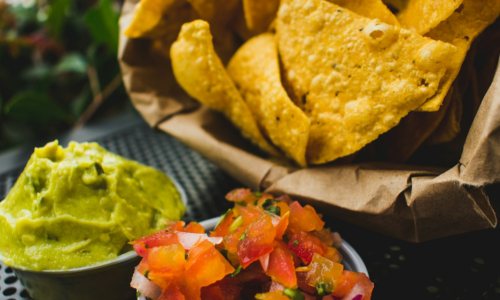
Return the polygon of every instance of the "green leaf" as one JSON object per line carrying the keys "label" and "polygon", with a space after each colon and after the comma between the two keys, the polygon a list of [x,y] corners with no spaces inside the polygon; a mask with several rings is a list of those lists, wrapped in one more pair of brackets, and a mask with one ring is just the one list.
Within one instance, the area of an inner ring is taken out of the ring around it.
{"label": "green leaf", "polygon": [[54,37],[58,38],[61,36],[64,23],[68,10],[71,0],[53,0],[51,4],[50,9],[47,20],[47,23]]}
{"label": "green leaf", "polygon": [[87,69],[87,62],[83,56],[81,54],[77,53],[70,53],[66,55],[65,55],[57,65],[55,68],[56,73],[74,72],[77,73],[82,74],[86,73]]}
{"label": "green leaf", "polygon": [[15,119],[26,121],[36,121],[40,122],[61,121],[67,120],[68,116],[65,111],[56,104],[48,94],[32,91],[16,93],[5,105],[5,115]]}
{"label": "green leaf", "polygon": [[113,5],[111,0],[100,0],[98,6],[88,11],[85,16],[85,20],[90,30],[93,39],[97,42],[107,44],[110,49],[116,54],[118,50],[119,36],[119,26],[118,24],[119,16],[118,12],[113,9]]}

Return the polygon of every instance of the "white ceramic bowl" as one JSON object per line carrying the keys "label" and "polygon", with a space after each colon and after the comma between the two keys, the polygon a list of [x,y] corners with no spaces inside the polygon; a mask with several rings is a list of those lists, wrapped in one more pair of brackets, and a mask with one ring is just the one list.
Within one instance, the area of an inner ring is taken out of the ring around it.
{"label": "white ceramic bowl", "polygon": [[[16,268],[12,268],[32,298],[38,300],[43,300],[47,299],[56,300],[81,300],[96,299],[117,300],[134,299],[136,294],[135,290],[130,287],[130,282],[133,275],[134,269],[139,263],[141,259],[133,250],[122,254],[116,258],[96,265],[66,270],[56,270],[34,271]],[[185,191],[179,183],[170,177],[179,192],[182,203],[187,207],[187,199]]]}

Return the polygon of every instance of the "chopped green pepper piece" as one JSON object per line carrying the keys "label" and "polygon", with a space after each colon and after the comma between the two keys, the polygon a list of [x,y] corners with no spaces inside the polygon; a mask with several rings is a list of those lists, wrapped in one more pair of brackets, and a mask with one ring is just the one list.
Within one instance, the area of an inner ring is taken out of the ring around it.
{"label": "chopped green pepper piece", "polygon": [[242,225],[243,225],[243,218],[240,214],[240,216],[238,216],[234,222],[233,222],[229,228],[229,231],[232,232],[233,232]]}
{"label": "chopped green pepper piece", "polygon": [[333,288],[331,284],[323,282],[320,282],[316,284],[316,289],[319,296],[326,296],[332,294],[333,290]]}
{"label": "chopped green pepper piece", "polygon": [[299,291],[295,289],[284,288],[286,289],[283,291],[283,295],[284,295],[293,300],[305,300],[305,296]]}

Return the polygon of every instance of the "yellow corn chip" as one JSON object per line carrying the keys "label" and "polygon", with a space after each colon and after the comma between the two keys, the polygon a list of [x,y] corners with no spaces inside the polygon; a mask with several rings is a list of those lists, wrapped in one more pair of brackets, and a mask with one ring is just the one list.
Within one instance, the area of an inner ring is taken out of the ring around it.
{"label": "yellow corn chip", "polygon": [[309,163],[319,164],[353,153],[399,123],[400,119],[419,106],[437,90],[439,82],[446,70],[448,59],[457,50],[452,45],[426,38],[406,30],[362,17],[338,6],[322,0],[283,0],[281,4],[276,22],[276,36],[284,70],[284,78],[290,89],[293,101],[304,111],[311,121],[311,129],[307,151],[307,159]]}
{"label": "yellow corn chip", "polygon": [[478,0],[463,0],[462,7],[453,13],[450,17],[428,33],[427,36],[431,38],[453,44],[458,48],[457,54],[453,58],[447,71],[441,82],[437,93],[417,109],[420,111],[434,111],[438,110],[447,92],[457,75],[473,40],[480,33],[489,25],[494,22],[500,13],[500,1]]}
{"label": "yellow corn chip", "polygon": [[445,99],[440,110],[436,112],[411,112],[405,117],[401,121],[397,126],[381,136],[377,142],[379,158],[389,161],[401,163],[409,159],[411,156],[434,131],[440,126],[450,104],[451,92]]}
{"label": "yellow corn chip", "polygon": [[281,0],[243,0],[243,5],[245,18],[247,26],[250,30],[259,33],[264,32],[268,30],[269,26],[275,18]]}
{"label": "yellow corn chip", "polygon": [[400,26],[396,17],[387,7],[381,0],[326,0],[332,3],[336,4],[352,11],[362,16],[373,19],[378,19],[383,22],[392,25]]}
{"label": "yellow corn chip", "polygon": [[268,143],[260,131],[249,109],[226,72],[220,60],[214,50],[208,22],[197,20],[183,25],[178,38],[171,48],[171,57],[173,70],[177,81],[188,94],[202,103],[223,113],[241,131],[243,136],[266,152],[275,155],[279,155],[276,149]]}
{"label": "yellow corn chip", "polygon": [[136,4],[132,20],[129,26],[124,32],[125,35],[131,38],[158,38],[167,35],[173,36],[172,42],[177,35],[183,23],[196,19],[198,16],[189,3],[184,0],[142,0]]}
{"label": "yellow corn chip", "polygon": [[265,33],[249,40],[237,51],[229,63],[227,71],[250,109],[255,117],[260,128],[270,139],[279,148],[289,157],[293,159],[301,166],[307,166],[305,156],[310,126],[310,122],[307,117],[289,98],[281,83],[281,79],[277,49],[273,34]]}
{"label": "yellow corn chip", "polygon": [[422,35],[426,34],[431,29],[435,27],[450,16],[462,3],[462,0],[409,0],[406,8],[398,13],[397,17],[402,27],[408,29],[412,30]]}
{"label": "yellow corn chip", "polygon": [[[448,142],[454,139],[460,132],[461,128],[460,124],[462,116],[463,111],[462,96],[455,89],[451,88],[449,93],[448,93],[451,100],[443,119],[439,125],[436,129],[429,137],[426,142],[431,145],[443,143]],[[441,107],[440,111],[443,109]]]}

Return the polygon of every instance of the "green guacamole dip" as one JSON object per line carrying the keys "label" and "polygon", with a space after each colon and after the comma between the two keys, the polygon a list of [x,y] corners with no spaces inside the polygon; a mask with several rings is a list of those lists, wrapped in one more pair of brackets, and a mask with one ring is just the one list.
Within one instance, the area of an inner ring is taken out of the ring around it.
{"label": "green guacamole dip", "polygon": [[20,268],[35,270],[61,270],[91,265],[115,258],[120,254],[127,242],[149,234],[163,228],[165,220],[179,220],[186,211],[178,192],[171,180],[159,171],[109,152],[95,143],[81,143],[71,142],[65,150],[55,140],[42,148],[36,148],[23,172],[5,200],[0,203],[0,258],[5,264]]}

